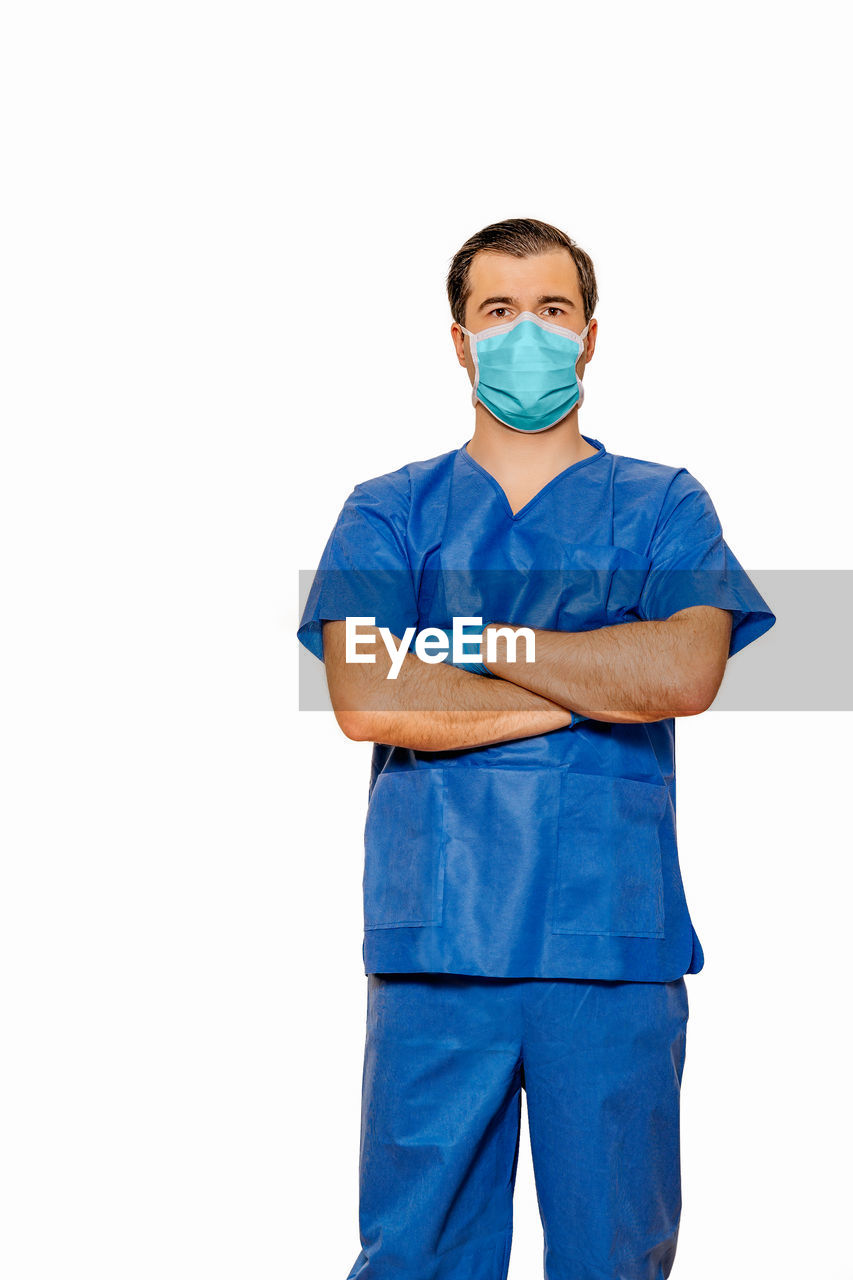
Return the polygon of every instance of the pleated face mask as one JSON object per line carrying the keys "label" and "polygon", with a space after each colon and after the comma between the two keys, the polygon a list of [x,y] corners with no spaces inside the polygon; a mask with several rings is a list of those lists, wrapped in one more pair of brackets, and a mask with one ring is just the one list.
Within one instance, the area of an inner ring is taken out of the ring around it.
{"label": "pleated face mask", "polygon": [[536,432],[553,426],[584,401],[583,385],[576,372],[576,364],[583,351],[589,324],[578,334],[565,327],[544,320],[526,310],[512,321],[474,333],[460,326],[468,336],[475,372],[471,401],[475,406],[478,399],[502,423],[519,431]]}

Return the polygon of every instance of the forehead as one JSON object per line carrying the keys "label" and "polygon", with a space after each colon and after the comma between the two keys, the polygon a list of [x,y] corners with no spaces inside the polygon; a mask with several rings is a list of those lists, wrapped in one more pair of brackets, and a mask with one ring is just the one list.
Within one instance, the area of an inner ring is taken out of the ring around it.
{"label": "forehead", "polygon": [[520,297],[524,294],[542,294],[563,293],[581,302],[580,290],[576,266],[568,250],[557,247],[544,253],[522,258],[491,251],[481,251],[474,256],[469,269],[469,303],[476,306],[479,300],[491,295],[502,294]]}

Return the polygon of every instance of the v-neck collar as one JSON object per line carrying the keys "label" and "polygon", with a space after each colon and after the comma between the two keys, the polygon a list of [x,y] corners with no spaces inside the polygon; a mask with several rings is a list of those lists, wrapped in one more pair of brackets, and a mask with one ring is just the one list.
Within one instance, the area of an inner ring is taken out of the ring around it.
{"label": "v-neck collar", "polygon": [[506,513],[511,520],[516,521],[526,514],[539,500],[561,480],[569,474],[603,456],[606,452],[604,445],[597,439],[580,434],[582,439],[597,447],[598,451],[571,464],[546,483],[527,503],[514,513],[504,490],[492,474],[470,455],[467,448],[469,440],[457,451],[473,468],[481,473],[492,485],[501,501]]}

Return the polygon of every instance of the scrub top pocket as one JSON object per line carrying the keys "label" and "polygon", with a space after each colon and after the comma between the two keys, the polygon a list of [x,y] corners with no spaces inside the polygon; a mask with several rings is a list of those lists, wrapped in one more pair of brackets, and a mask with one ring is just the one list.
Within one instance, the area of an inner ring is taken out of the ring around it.
{"label": "scrub top pocket", "polygon": [[664,818],[668,797],[667,785],[620,777],[591,775],[565,770],[562,776],[551,926],[554,933],[664,938],[662,855],[659,829]]}
{"label": "scrub top pocket", "polygon": [[409,769],[381,773],[372,788],[365,827],[365,855],[363,887],[365,929],[372,929],[441,924],[443,912],[445,846],[444,777],[441,769]]}

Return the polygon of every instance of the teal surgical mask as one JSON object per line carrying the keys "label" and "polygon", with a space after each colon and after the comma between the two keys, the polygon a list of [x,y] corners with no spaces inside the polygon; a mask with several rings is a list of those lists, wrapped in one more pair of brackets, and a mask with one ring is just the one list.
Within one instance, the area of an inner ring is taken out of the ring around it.
{"label": "teal surgical mask", "polygon": [[576,365],[583,351],[589,322],[579,335],[566,327],[543,320],[531,312],[525,311],[511,321],[473,333],[460,326],[468,336],[475,372],[471,403],[479,401],[501,422],[519,431],[536,432],[553,426],[583,402],[583,385],[576,373]]}

